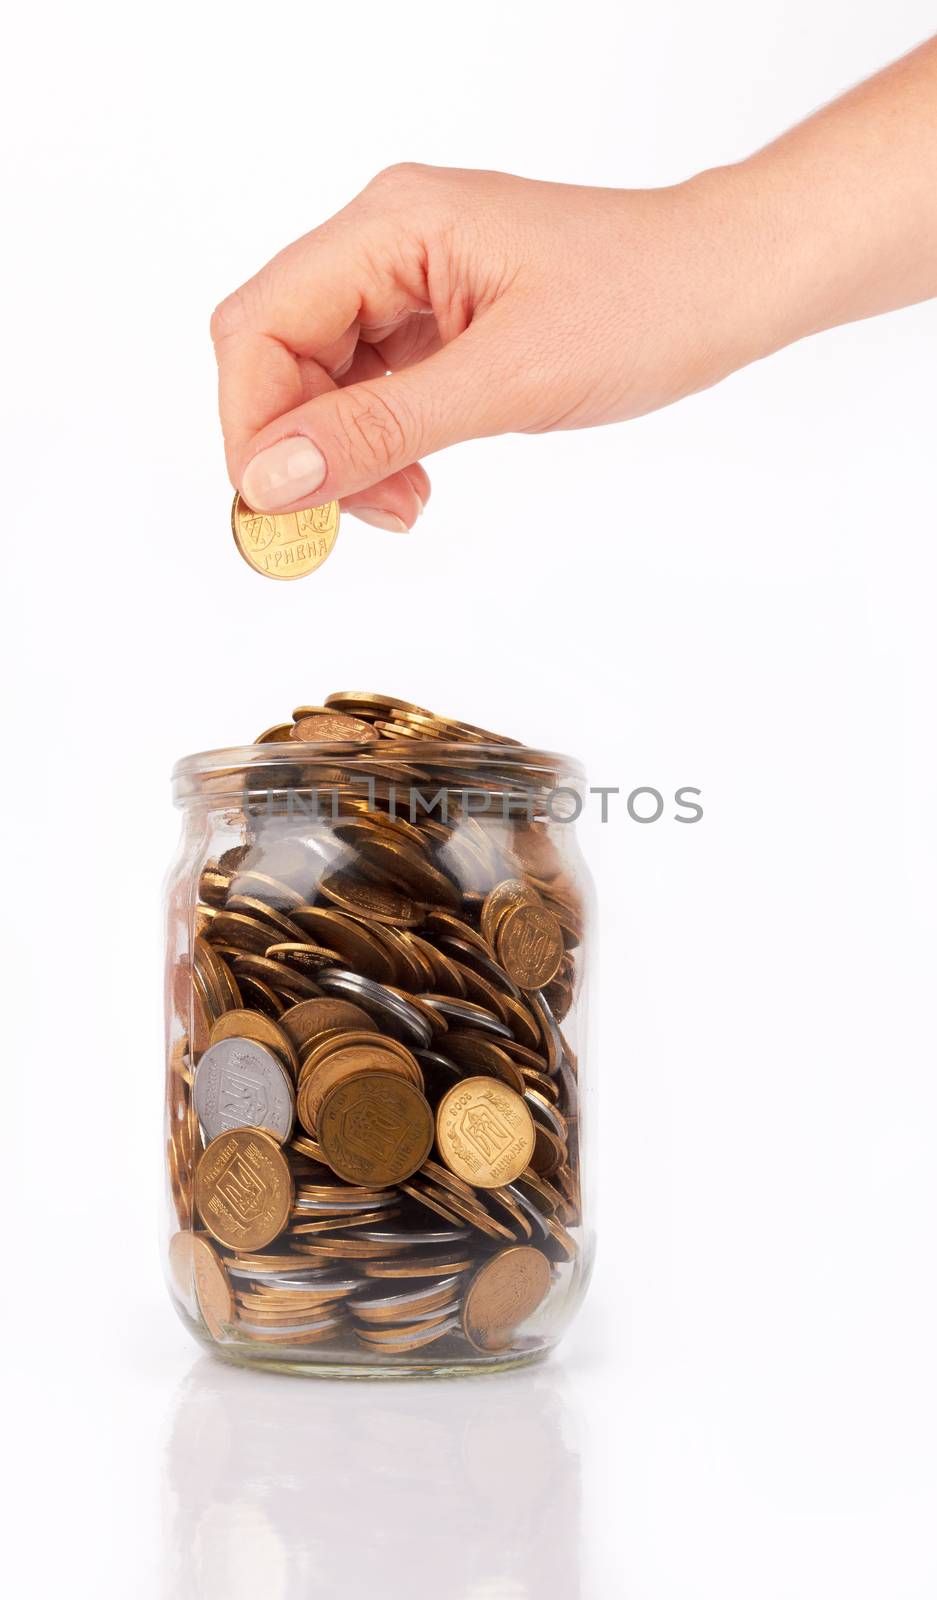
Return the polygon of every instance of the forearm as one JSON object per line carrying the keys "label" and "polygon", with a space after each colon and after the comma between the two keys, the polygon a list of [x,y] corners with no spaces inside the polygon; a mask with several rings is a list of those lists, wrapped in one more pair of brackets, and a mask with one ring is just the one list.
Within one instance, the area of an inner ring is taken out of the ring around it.
{"label": "forearm", "polygon": [[[728,335],[743,361],[757,358],[812,333],[937,296],[937,40],[931,41],[814,115],[753,156],[734,166],[703,174],[689,186],[704,196],[715,217],[724,217],[727,247],[749,261],[748,273],[733,272],[737,325]],[[744,246],[739,242],[742,230],[749,234]]]}

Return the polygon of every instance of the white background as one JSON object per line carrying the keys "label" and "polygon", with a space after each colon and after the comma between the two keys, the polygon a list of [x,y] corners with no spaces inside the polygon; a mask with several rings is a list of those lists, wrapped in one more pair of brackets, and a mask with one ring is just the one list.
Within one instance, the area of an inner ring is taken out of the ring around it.
{"label": "white background", "polygon": [[[330,564],[304,584],[264,584],[233,552],[207,324],[215,301],[395,159],[484,166],[575,182],[654,185],[739,156],[934,29],[926,0],[733,0],[558,4],[167,4],[18,7],[5,23],[3,324],[5,817],[2,1149],[8,1398],[3,1412],[18,1508],[2,1562],[13,1594],[288,1599],[309,1595],[635,1600],[932,1597],[937,1576],[934,972],[937,949],[933,439],[935,306],[837,332],[785,353],[670,411],[614,430],[469,445],[431,463],[435,497],[413,536],[401,539],[346,521]],[[245,741],[301,701],[340,687],[377,687],[584,757],[593,783],[702,787],[706,818],[696,827],[614,821],[586,833],[601,900],[600,1006],[590,1067],[600,1087],[600,1258],[588,1307],[561,1352],[538,1374],[449,1386],[305,1384],[233,1373],[197,1354],[165,1301],[155,1248],[160,1152],[160,882],[177,833],[167,787],[171,761],[192,749]]]}

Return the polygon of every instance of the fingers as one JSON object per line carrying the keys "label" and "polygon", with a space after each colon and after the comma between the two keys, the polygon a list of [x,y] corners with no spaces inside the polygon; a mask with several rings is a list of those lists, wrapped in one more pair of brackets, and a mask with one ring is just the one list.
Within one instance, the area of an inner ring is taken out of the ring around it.
{"label": "fingers", "polygon": [[342,509],[364,522],[387,531],[403,533],[411,529],[424,508],[430,496],[430,482],[425,470],[418,464],[414,464],[367,489],[343,498]]}
{"label": "fingers", "polygon": [[[409,531],[427,503],[431,490],[429,477],[420,463],[413,463],[370,488],[343,498],[343,508],[365,522],[389,531],[400,532]],[[341,385],[386,374],[387,363],[374,345],[360,344],[346,374],[338,379]]]}
{"label": "fingers", "polygon": [[[219,366],[220,409],[228,464],[234,481],[233,463],[242,463],[248,444],[262,427],[303,401],[301,369],[303,361],[312,361],[332,377],[346,371],[361,337],[373,343],[405,325],[412,312],[431,310],[426,268],[427,241],[434,225],[428,216],[424,182],[390,174],[380,174],[350,206],[312,233],[290,245],[214,311],[211,330]],[[443,207],[436,186],[433,207]]]}
{"label": "fingers", "polygon": [[[315,361],[292,356],[277,342],[260,335],[240,339],[222,364],[222,383],[245,386],[258,409],[267,409],[273,416],[335,390],[336,382]],[[408,462],[403,469],[385,475],[362,493],[341,498],[344,509],[372,525],[401,533],[411,529],[430,496],[429,479],[423,469]],[[356,376],[380,376],[387,369],[377,351],[371,346],[358,346],[360,354],[349,359]]]}
{"label": "fingers", "polygon": [[499,355],[491,271],[483,275],[482,312],[476,302],[471,271],[454,274],[449,258],[456,219],[465,214],[457,180],[444,173],[407,168],[380,175],[347,210],[282,253],[216,311],[212,326],[219,366],[220,404],[229,474],[255,509],[277,512],[339,498],[350,510],[392,517],[409,525],[429,483],[414,476],[413,464],[422,456],[457,441],[519,425],[509,393],[521,367]]}
{"label": "fingers", "polygon": [[405,370],[332,389],[291,409],[257,432],[251,441],[233,451],[231,468],[245,498],[256,510],[281,511],[328,499],[360,495],[423,456],[459,441],[501,431],[514,425],[511,388],[497,355],[497,334],[487,321],[478,323],[445,347]]}

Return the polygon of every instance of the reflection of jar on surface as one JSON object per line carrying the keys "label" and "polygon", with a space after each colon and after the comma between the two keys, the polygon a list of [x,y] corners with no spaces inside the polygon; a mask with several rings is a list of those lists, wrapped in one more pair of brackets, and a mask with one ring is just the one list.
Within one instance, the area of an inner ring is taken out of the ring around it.
{"label": "reflection of jar on surface", "polygon": [[[345,1373],[449,1372],[530,1361],[551,1347],[579,1303],[591,1264],[591,1239],[583,1223],[580,1094],[587,877],[568,821],[582,776],[561,759],[434,719],[370,696],[356,696],[354,719],[333,711],[273,730],[255,746],[189,758],[175,769],[175,796],[186,812],[182,844],[169,887],[168,1066],[169,1283],[174,1300],[189,1329],[221,1355],[242,1363]],[[355,732],[336,742],[336,725],[354,721]]]}
{"label": "reflection of jar on surface", "polygon": [[480,1595],[575,1599],[583,1592],[579,1415],[559,1365],[488,1385],[453,1384],[442,1403],[431,1385],[332,1392],[277,1384],[200,1360],[180,1386],[172,1415],[163,1480],[162,1534],[163,1592],[167,1600],[256,1600],[304,1600],[311,1594],[358,1600],[406,1594],[413,1600],[463,1600]]}

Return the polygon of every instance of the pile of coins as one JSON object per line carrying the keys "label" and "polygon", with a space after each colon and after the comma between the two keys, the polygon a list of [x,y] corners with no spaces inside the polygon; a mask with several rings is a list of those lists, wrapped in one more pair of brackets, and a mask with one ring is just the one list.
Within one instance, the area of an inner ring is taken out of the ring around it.
{"label": "pile of coins", "polygon": [[[287,745],[269,768],[239,770],[241,840],[201,867],[188,951],[170,971],[174,1015],[181,1020],[170,1049],[168,1171],[178,1229],[169,1246],[173,1282],[185,1311],[224,1346],[261,1346],[295,1361],[308,1345],[329,1346],[329,1360],[381,1363],[432,1347],[437,1363],[521,1353],[536,1344],[519,1333],[562,1277],[577,1268],[580,1214],[577,1061],[562,1028],[576,996],[584,910],[538,800],[556,781],[557,759],[385,695],[341,692],[262,733],[256,745]],[[297,816],[289,796],[327,787],[328,813]],[[500,795],[501,812],[479,817],[465,796]],[[246,803],[262,787],[276,799],[265,811]],[[424,803],[400,810],[400,794],[415,788]]]}

